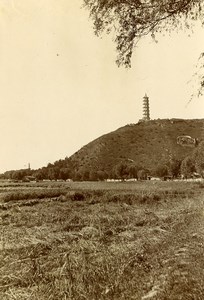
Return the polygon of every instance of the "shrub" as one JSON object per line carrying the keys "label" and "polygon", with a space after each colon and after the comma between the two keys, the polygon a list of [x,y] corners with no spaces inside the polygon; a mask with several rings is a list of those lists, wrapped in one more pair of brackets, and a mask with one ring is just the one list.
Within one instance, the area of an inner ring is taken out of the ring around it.
{"label": "shrub", "polygon": [[74,201],[81,201],[85,200],[85,192],[71,191],[72,192],[68,192],[66,195],[66,198],[71,200]]}
{"label": "shrub", "polygon": [[136,198],[134,194],[115,194],[111,195],[107,195],[107,200],[108,202],[119,203],[125,203],[131,205],[135,202]]}

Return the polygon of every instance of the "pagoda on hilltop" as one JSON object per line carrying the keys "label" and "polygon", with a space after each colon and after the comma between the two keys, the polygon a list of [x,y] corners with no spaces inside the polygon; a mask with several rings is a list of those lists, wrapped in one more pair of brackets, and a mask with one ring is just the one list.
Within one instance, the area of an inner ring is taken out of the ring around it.
{"label": "pagoda on hilltop", "polygon": [[143,98],[143,119],[141,120],[145,121],[149,121],[150,119],[150,113],[149,102],[149,98],[146,93],[145,96]]}
{"label": "pagoda on hilltop", "polygon": [[143,122],[150,121],[150,113],[149,102],[149,98],[146,93],[145,96],[143,98],[143,118],[139,120],[139,122]]}

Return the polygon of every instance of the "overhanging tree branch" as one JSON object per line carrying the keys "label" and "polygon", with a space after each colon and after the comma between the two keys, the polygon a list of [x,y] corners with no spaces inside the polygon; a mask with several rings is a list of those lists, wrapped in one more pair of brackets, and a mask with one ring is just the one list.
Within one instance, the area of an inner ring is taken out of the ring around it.
{"label": "overhanging tree branch", "polygon": [[[118,53],[117,64],[120,65],[125,65],[126,67],[130,67],[133,48],[142,37],[151,34],[153,35],[164,30],[169,32],[179,26],[183,21],[191,23],[192,21],[197,20],[200,16],[203,20],[203,9],[204,5],[202,0],[84,0],[85,6],[90,10],[90,15],[94,22],[95,33],[99,35],[104,31],[108,33],[114,31],[116,47]],[[186,24],[186,26],[191,26]]]}

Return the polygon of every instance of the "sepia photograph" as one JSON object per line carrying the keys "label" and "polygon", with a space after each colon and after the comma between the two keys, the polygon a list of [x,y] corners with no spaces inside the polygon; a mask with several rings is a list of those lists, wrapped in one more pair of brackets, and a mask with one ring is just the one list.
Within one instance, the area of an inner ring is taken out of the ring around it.
{"label": "sepia photograph", "polygon": [[5,300],[204,300],[204,42],[204,0],[0,0],[0,128],[1,136],[0,159],[0,299]]}

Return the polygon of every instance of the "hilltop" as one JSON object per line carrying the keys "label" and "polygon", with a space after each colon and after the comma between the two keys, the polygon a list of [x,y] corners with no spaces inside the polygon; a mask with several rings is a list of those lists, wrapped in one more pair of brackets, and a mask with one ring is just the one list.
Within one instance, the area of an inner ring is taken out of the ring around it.
{"label": "hilltop", "polygon": [[75,171],[89,170],[110,172],[114,166],[123,161],[134,161],[137,165],[150,170],[155,169],[159,165],[167,163],[172,158],[182,160],[191,153],[196,146],[192,145],[185,146],[177,143],[177,137],[185,135],[190,136],[198,140],[198,142],[202,140],[204,135],[204,119],[193,119],[189,120],[179,119],[159,119],[146,122],[140,122],[136,124],[127,125],[100,137],[86,145],[70,157],[70,160]]}

